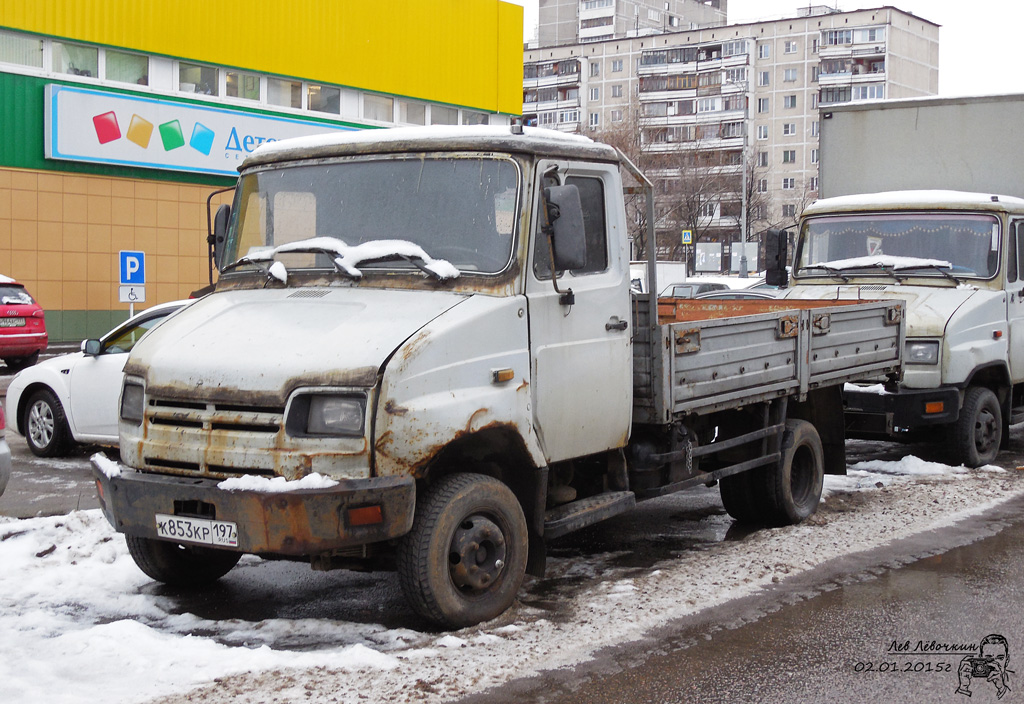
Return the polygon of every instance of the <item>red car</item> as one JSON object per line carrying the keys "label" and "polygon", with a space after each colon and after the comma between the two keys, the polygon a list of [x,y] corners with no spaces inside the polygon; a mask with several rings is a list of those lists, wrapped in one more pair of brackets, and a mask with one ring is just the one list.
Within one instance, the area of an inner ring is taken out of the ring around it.
{"label": "red car", "polygon": [[47,348],[48,340],[43,310],[29,294],[23,285],[7,277],[0,276],[0,356],[9,368],[15,371],[34,364],[38,361],[39,353]]}

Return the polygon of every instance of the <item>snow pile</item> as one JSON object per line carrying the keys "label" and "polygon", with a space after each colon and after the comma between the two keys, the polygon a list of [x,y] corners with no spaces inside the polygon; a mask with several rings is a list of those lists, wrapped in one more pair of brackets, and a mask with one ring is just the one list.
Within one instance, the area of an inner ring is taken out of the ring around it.
{"label": "snow pile", "polygon": [[276,477],[270,478],[253,475],[245,475],[224,480],[217,484],[218,488],[227,491],[253,491],[267,493],[281,493],[294,491],[324,489],[335,486],[340,482],[314,472],[297,480],[287,480],[283,477]]}
{"label": "snow pile", "polygon": [[[169,703],[356,701],[370,692],[373,701],[448,701],[542,671],[572,666],[591,657],[598,649],[635,640],[675,619],[749,594],[836,557],[885,545],[893,540],[952,523],[1024,493],[1024,476],[1016,472],[966,470],[908,458],[897,462],[864,462],[853,465],[849,486],[841,487],[829,476],[830,499],[813,520],[798,526],[756,531],[739,539],[715,540],[691,548],[683,539],[673,555],[639,571],[621,552],[549,558],[550,578],[527,581],[519,604],[496,621],[453,633],[423,633],[371,623],[339,620],[337,611],[319,618],[214,621],[177,610],[180,602],[142,574],[128,555],[122,537],[114,534],[98,510],[58,517],[0,521],[0,702],[83,704],[101,699],[112,704],[154,701]],[[249,580],[267,574],[285,580],[280,592],[296,602],[318,599],[325,583],[309,579],[306,568],[245,557],[220,589],[221,598],[231,598],[231,580]],[[351,576],[336,572],[339,582],[375,590],[394,583],[394,575]],[[640,509],[658,520],[675,510],[669,496]],[[713,512],[706,520],[719,539],[732,524],[726,515]],[[858,506],[854,511],[831,507],[850,489],[857,490]],[[552,618],[546,599],[558,605],[558,618]],[[300,650],[302,640],[326,645]]]}
{"label": "snow pile", "polygon": [[952,263],[942,260],[907,257],[901,256],[878,255],[873,256],[844,259],[824,262],[819,265],[839,270],[858,268],[865,268],[876,267],[897,270],[927,267],[952,268]]}
{"label": "snow pile", "polygon": [[110,459],[102,453],[95,453],[90,458],[94,466],[100,470],[103,474],[109,478],[119,477],[122,473],[122,466],[117,462]]}
{"label": "snow pile", "polygon": [[249,253],[248,257],[252,260],[268,260],[279,254],[291,252],[307,252],[311,250],[319,250],[335,253],[334,263],[353,278],[362,278],[362,273],[357,267],[364,262],[399,257],[406,257],[420,261],[427,270],[444,280],[456,278],[460,275],[460,271],[448,261],[433,259],[420,246],[406,240],[376,240],[351,246],[338,239],[330,237],[317,237],[284,244],[271,248],[260,248]]}

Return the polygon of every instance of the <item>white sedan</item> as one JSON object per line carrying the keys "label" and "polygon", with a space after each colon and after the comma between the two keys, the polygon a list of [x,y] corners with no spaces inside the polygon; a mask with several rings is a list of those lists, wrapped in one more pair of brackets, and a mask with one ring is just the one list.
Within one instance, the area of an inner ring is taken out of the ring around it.
{"label": "white sedan", "polygon": [[116,445],[118,441],[118,399],[122,385],[124,365],[133,346],[146,332],[192,301],[182,300],[157,305],[139,313],[97,340],[87,340],[82,343],[82,351],[45,360],[18,373],[11,382],[6,395],[6,410],[8,422],[12,430],[25,436],[30,449],[36,456],[51,457],[64,455],[77,443]]}

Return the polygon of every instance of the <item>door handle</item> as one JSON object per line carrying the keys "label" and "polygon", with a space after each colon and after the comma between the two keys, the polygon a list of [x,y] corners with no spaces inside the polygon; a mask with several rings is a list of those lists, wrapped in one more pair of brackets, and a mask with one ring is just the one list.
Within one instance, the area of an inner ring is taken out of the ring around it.
{"label": "door handle", "polygon": [[606,323],[605,327],[606,331],[623,331],[627,329],[628,323],[624,320],[619,320],[613,319]]}

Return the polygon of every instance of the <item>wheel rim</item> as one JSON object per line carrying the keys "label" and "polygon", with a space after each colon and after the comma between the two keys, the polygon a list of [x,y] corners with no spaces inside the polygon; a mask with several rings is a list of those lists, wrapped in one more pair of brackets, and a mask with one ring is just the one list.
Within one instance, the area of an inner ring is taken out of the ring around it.
{"label": "wheel rim", "polygon": [[30,407],[28,422],[29,437],[36,447],[46,447],[52,440],[54,429],[54,420],[52,408],[46,402],[38,401]]}
{"label": "wheel rim", "polygon": [[506,564],[506,541],[501,528],[489,518],[481,515],[472,515],[462,521],[453,536],[449,552],[449,571],[452,581],[460,591],[471,593],[481,592],[491,588],[500,577]]}
{"label": "wheel rim", "polygon": [[813,453],[806,447],[799,447],[792,460],[790,476],[790,490],[794,504],[801,506],[805,505],[811,497],[812,490],[814,486],[815,469]]}
{"label": "wheel rim", "polygon": [[987,408],[983,408],[979,412],[975,425],[975,446],[980,457],[989,453],[992,449],[996,441],[1000,429],[994,413]]}

